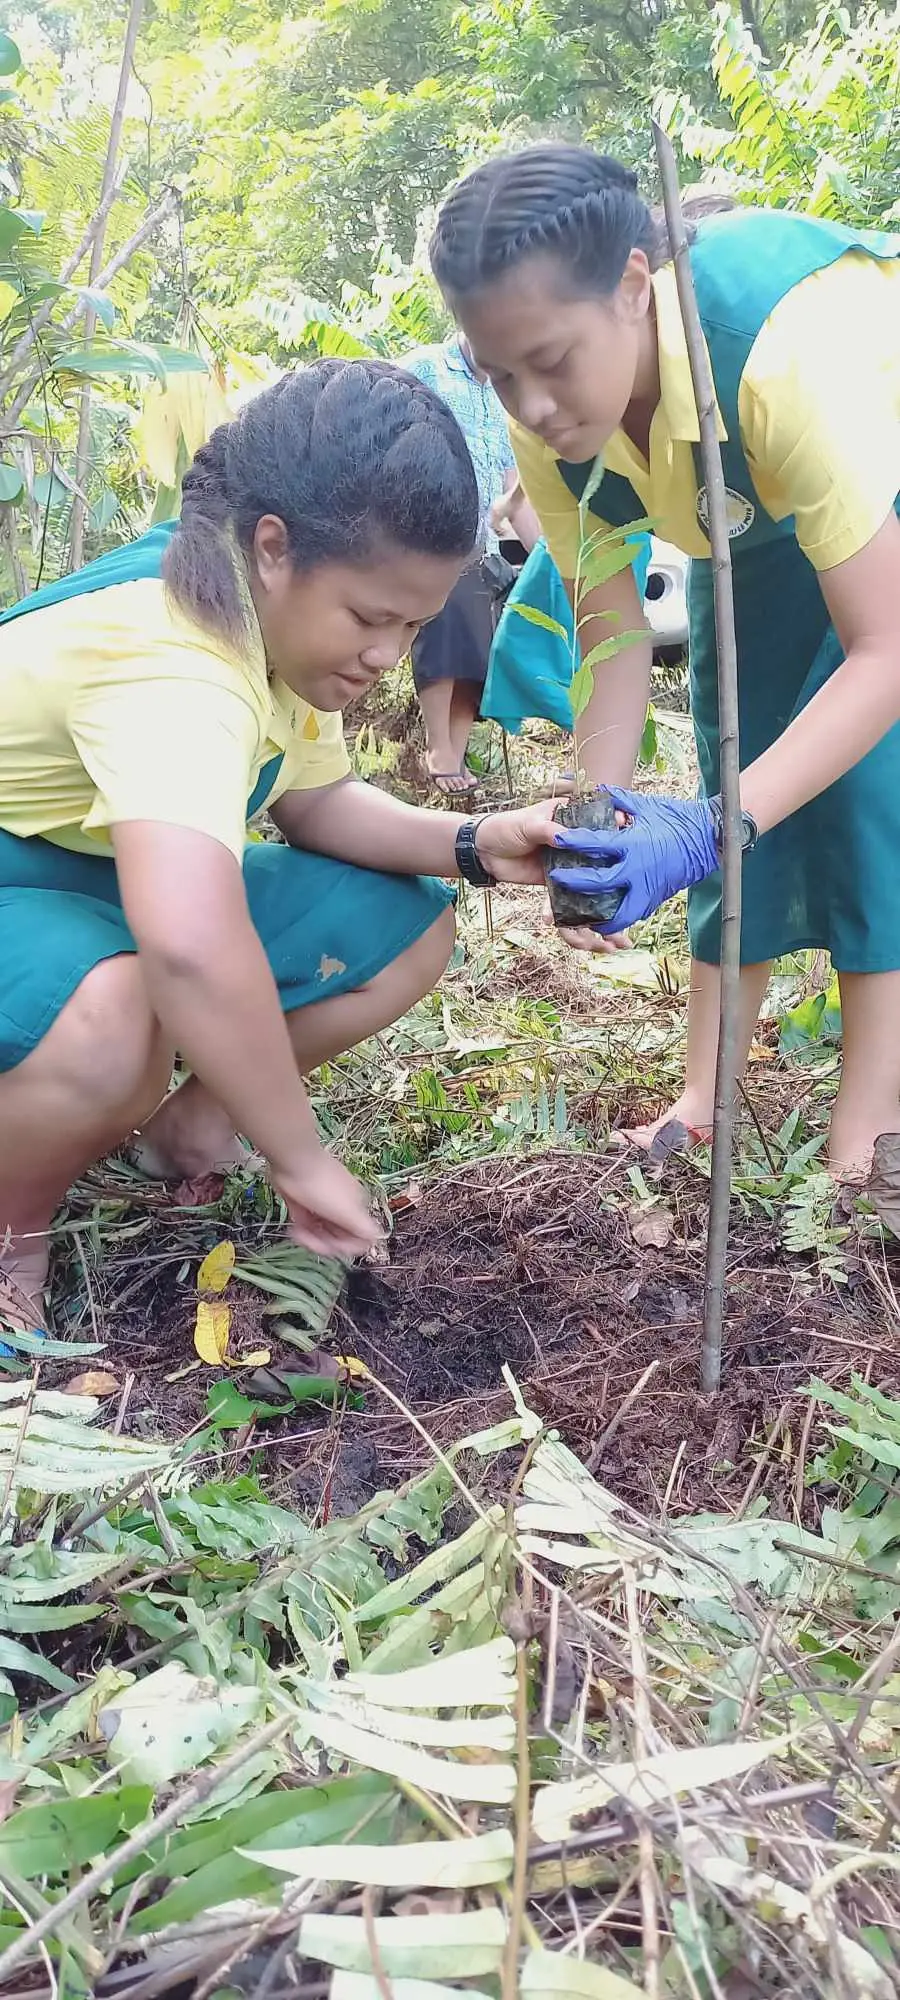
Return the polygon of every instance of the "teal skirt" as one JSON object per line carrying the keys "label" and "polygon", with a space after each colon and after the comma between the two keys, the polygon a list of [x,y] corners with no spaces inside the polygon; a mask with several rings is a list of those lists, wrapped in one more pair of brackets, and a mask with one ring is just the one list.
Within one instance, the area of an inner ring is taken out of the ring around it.
{"label": "teal skirt", "polygon": [[[743,964],[757,963],[806,948],[828,950],[837,969],[853,974],[900,970],[900,726],[895,726],[862,761],[807,805],[763,837],[743,865],[741,956]],[[762,755],[837,669],[844,657],[814,570],[792,536],[734,552],[733,575],[739,670],[740,755],[742,769]],[[711,563],[691,563],[689,590],[691,702],[703,792],[708,796],[719,790],[718,700]],[[719,963],[721,881],[717,874],[690,891],[688,904],[690,942],[693,956],[704,963]]]}
{"label": "teal skirt", "polygon": [[[389,965],[429,929],[453,898],[452,889],[432,878],[386,874],[272,843],[249,844],[244,861],[244,878],[251,918],[265,950],[286,1013],[360,987]],[[123,916],[114,860],[72,853],[40,838],[20,839],[0,829],[0,1072],[14,1068],[38,1045],[86,975],[102,960],[138,949]]]}
{"label": "teal skirt", "polygon": [[[483,718],[497,721],[508,734],[519,734],[525,720],[544,719],[571,733],[575,725],[569,691],[574,672],[574,620],[565,584],[544,540],[536,544],[507,598],[494,635],[480,711]],[[651,556],[650,535],[641,534],[633,538],[635,581],[643,599]],[[522,605],[551,621],[551,626],[533,622],[521,615]]]}

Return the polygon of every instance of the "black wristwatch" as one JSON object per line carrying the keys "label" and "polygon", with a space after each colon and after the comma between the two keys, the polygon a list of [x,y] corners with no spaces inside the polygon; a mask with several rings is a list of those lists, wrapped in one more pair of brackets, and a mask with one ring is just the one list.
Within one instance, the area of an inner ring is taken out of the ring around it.
{"label": "black wristwatch", "polygon": [[[715,795],[707,801],[713,820],[715,846],[721,860],[724,852],[724,819],[721,795]],[[756,821],[750,813],[741,809],[742,830],[741,851],[743,855],[750,852],[756,845],[760,835]]]}
{"label": "black wristwatch", "polygon": [[478,827],[486,815],[464,821],[458,831],[455,843],[455,858],[460,877],[471,885],[484,888],[494,886],[497,880],[483,865],[478,855],[476,841]]}

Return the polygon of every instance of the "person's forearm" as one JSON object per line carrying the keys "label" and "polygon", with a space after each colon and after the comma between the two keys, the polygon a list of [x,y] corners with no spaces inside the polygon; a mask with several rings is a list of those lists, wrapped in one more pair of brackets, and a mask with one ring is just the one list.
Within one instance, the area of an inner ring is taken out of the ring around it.
{"label": "person's forearm", "polygon": [[855,649],[772,746],[741,773],[741,798],[744,809],[752,814],[762,834],[817,796],[864,757],[897,721],[900,714],[900,673],[896,660],[886,659],[881,647]]}
{"label": "person's forearm", "polygon": [[[652,642],[649,635],[595,666],[593,695],[575,725],[577,766],[591,784],[630,786],[646,721],[652,666]],[[586,656],[591,646],[609,639],[609,622],[603,618],[586,621],[580,635],[583,652]]]}
{"label": "person's forearm", "polygon": [[282,828],[287,838],[300,847],[357,865],[399,874],[423,874],[457,878],[455,843],[459,828],[470,815],[410,806],[363,782],[350,779],[319,794],[310,808],[304,812],[300,795],[299,818],[294,826],[285,818]]}
{"label": "person's forearm", "polygon": [[272,973],[257,934],[248,917],[246,924],[230,926],[218,941],[215,956],[197,960],[189,953],[143,951],[140,955],[151,1002],[164,1031],[192,1069],[232,1118],[235,1127],[277,1168],[296,1159],[299,1151],[318,1144],[318,1133],[309,1100],[298,1073]]}

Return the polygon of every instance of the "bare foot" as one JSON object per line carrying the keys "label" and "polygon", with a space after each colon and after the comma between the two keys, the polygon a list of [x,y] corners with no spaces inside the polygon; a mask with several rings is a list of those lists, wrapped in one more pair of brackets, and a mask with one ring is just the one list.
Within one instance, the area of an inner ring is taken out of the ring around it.
{"label": "bare foot", "polygon": [[868,1148],[861,1144],[845,1153],[842,1147],[839,1153],[832,1140],[829,1145],[826,1163],[828,1172],[838,1185],[862,1188],[867,1184],[872,1174],[874,1146],[874,1140]]}
{"label": "bare foot", "polygon": [[653,1121],[630,1128],[611,1136],[621,1145],[629,1145],[647,1153],[661,1145],[667,1128],[672,1128],[671,1137],[678,1137],[678,1143],[670,1150],[683,1150],[688,1147],[711,1143],[713,1108],[695,1092],[686,1090]]}
{"label": "bare foot", "polygon": [[49,1271],[49,1247],[46,1235],[42,1234],[19,1243],[13,1242],[0,1253],[0,1329],[5,1322],[10,1329],[22,1331],[42,1331],[45,1323],[45,1294]]}
{"label": "bare foot", "polygon": [[854,1104],[841,1098],[840,1091],[832,1112],[827,1153],[827,1169],[837,1183],[863,1187],[871,1177],[876,1143],[882,1134],[890,1133],[897,1124],[896,1107],[882,1105],[867,1111],[865,1104]]}
{"label": "bare foot", "polygon": [[231,1120],[195,1077],[190,1079],[170,1095],[137,1135],[132,1151],[135,1163],[149,1178],[191,1180],[215,1171],[226,1172],[237,1166],[250,1164],[251,1156],[234,1130]]}

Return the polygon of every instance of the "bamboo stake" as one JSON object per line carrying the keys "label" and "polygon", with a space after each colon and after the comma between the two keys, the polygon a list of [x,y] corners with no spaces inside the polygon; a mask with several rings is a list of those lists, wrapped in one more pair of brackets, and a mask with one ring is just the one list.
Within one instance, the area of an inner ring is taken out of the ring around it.
{"label": "bamboo stake", "polygon": [[740,801],[737,654],[725,484],[716,425],[715,389],[697,307],[673,148],[659,124],[653,120],[653,132],[700,430],[700,454],[707,496],[709,537],[713,572],[720,752],[720,775],[724,835],[722,868],[721,989],[702,1344],[702,1388],[713,1392],[720,1384],[738,1053],[741,909],[742,829]]}
{"label": "bamboo stake", "polygon": [[[115,186],[117,163],[135,48],[143,14],[144,0],[130,0],[115,102],[112,113],[98,206],[100,214],[108,206],[110,193]],[[82,390],[75,464],[75,495],[70,528],[70,568],[76,571],[82,564],[86,507],[82,494],[89,469],[91,386],[88,380]],[[105,219],[98,224],[92,241],[89,270],[89,284],[95,285],[102,269],[106,224]],[[84,338],[86,345],[91,341],[96,327],[96,315],[92,306],[87,307],[84,323]]]}

